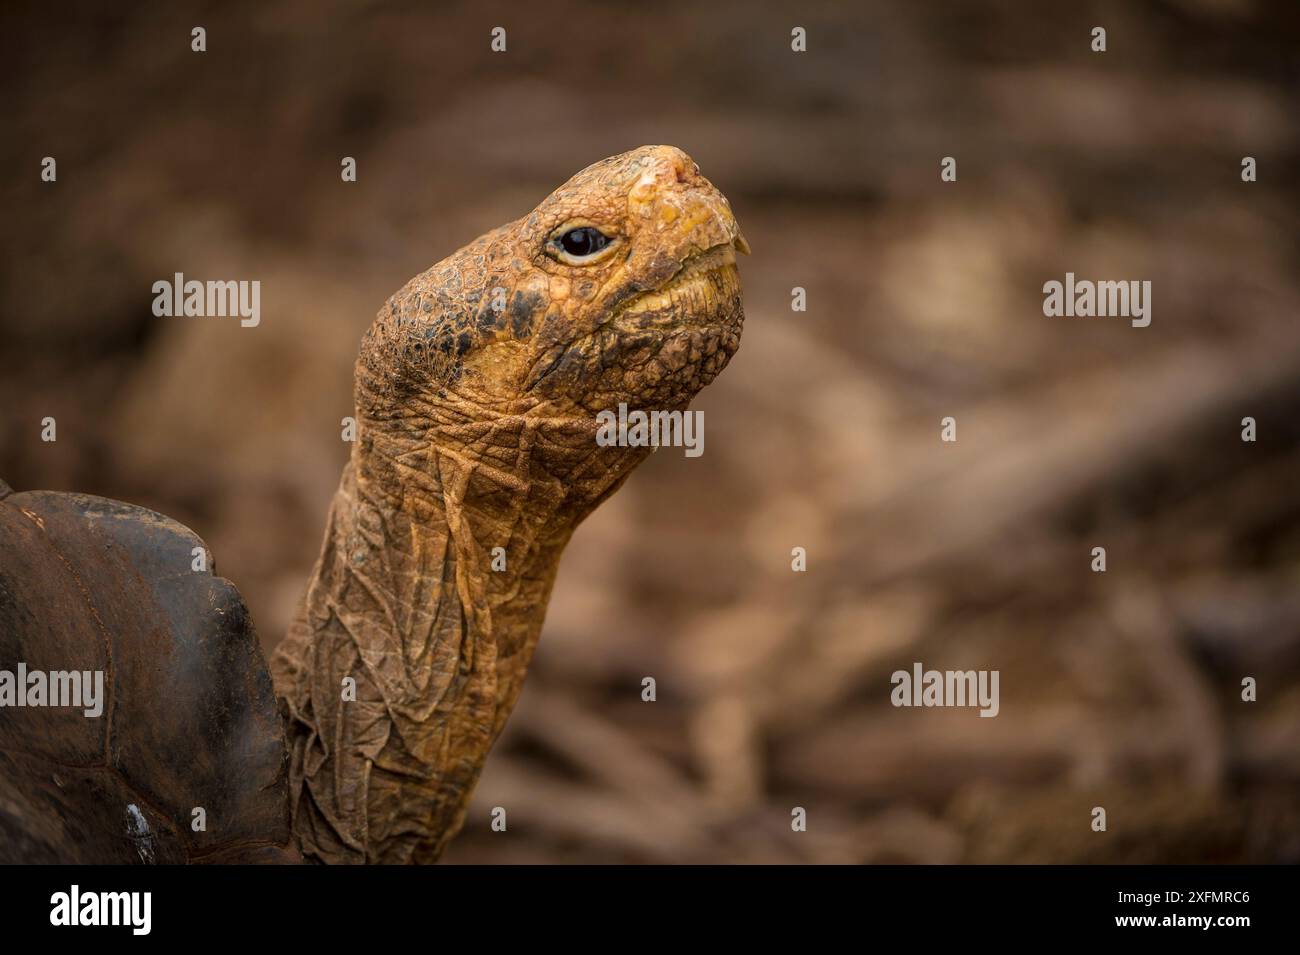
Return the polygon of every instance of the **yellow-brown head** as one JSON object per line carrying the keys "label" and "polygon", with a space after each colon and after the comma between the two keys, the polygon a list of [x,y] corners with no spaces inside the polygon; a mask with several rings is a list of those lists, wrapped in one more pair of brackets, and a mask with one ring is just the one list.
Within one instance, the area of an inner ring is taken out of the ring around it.
{"label": "yellow-brown head", "polygon": [[[735,253],[749,251],[727,201],[684,152],[672,146],[646,146],[590,165],[552,193],[531,214],[489,233],[416,277],[388,301],[363,345],[361,368],[378,391],[415,389],[496,413],[583,417],[624,402],[633,408],[680,409],[723,368],[738,346],[744,316]],[[365,381],[359,381],[358,405],[365,405]]]}

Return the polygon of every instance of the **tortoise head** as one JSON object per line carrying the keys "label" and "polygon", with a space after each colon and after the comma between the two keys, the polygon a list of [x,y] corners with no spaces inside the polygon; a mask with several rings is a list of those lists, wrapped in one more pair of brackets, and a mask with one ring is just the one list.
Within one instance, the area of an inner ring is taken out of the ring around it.
{"label": "tortoise head", "polygon": [[626,401],[632,407],[681,408],[721,370],[738,346],[743,315],[735,252],[749,251],[725,197],[700,173],[697,165],[680,149],[660,146],[644,148],[599,162],[574,177],[513,228],[520,247],[531,253],[527,290],[537,298],[534,309],[519,301],[534,319],[527,366],[518,384],[525,393],[536,393],[557,402],[568,401],[590,412]]}
{"label": "tortoise head", "polygon": [[550,440],[591,453],[597,413],[625,403],[631,410],[682,410],[724,367],[738,346],[744,316],[735,252],[749,252],[728,202],[683,151],[671,146],[647,146],[592,164],[559,187],[528,215],[486,234],[415,278],[389,300],[365,338],[358,363],[357,402],[362,420],[381,421],[410,436],[422,428],[434,444],[469,443],[484,433],[466,425],[492,423],[498,437],[522,430],[545,431]]}

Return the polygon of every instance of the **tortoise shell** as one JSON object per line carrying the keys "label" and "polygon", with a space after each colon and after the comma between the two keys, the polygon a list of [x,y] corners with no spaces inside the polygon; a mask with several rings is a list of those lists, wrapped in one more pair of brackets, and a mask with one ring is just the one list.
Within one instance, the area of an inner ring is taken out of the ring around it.
{"label": "tortoise shell", "polygon": [[[285,747],[270,677],[244,602],[232,583],[215,575],[203,540],[181,524],[145,508],[82,494],[43,492],[13,493],[0,481],[0,681],[7,678],[9,693],[0,695],[0,863],[150,863],[291,861]],[[102,673],[102,691],[96,707],[47,705],[68,699],[51,693],[41,707],[35,690],[16,684],[21,664],[26,674],[82,671],[88,693]]]}

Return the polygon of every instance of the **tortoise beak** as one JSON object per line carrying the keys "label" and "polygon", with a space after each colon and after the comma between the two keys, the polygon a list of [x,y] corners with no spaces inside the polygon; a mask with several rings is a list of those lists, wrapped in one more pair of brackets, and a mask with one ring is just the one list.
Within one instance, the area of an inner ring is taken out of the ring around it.
{"label": "tortoise beak", "polygon": [[751,255],[751,248],[743,235],[738,230],[733,240],[733,247],[742,254],[747,255]]}

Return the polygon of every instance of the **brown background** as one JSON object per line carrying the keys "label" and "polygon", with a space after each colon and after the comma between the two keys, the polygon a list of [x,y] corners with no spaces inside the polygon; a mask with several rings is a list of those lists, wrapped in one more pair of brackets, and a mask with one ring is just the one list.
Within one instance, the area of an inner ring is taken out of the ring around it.
{"label": "brown background", "polygon": [[[706,418],[704,457],[661,451],[578,532],[564,563],[533,674],[448,861],[1300,861],[1300,229],[1300,31],[1294,3],[1224,0],[1050,4],[336,4],[302,2],[95,10],[4,6],[4,253],[0,263],[0,474],[16,488],[83,490],[151,506],[195,528],[248,600],[267,648],[279,640],[313,561],[346,447],[339,439],[357,341],[380,303],[409,277],[487,229],[521,215],[579,167],[646,142],[681,145],[730,198],[755,253],[743,262],[748,328],[732,367],[696,402]],[[1001,715],[891,708],[889,673],[912,665],[1001,670]],[[262,326],[243,330],[234,319],[154,319],[150,285],[179,271],[198,279],[260,279]],[[1083,278],[1152,280],[1153,323],[1043,317],[1041,285],[1069,270]],[[809,53],[789,52],[792,25],[808,27]],[[940,183],[939,158],[957,156],[959,182]],[[491,806],[508,807],[508,833],[488,831]],[[489,53],[489,29],[507,27],[508,53]],[[808,808],[809,832],[790,833],[790,807]],[[1241,156],[1258,158],[1260,182],[1240,182]],[[1108,573],[1089,572],[1091,547],[1108,547]],[[359,183],[340,182],[340,157],[357,157]],[[943,415],[959,421],[955,446],[937,440]],[[208,28],[208,53],[189,51],[191,26]],[[1109,29],[1108,53],[1088,50],[1093,25]],[[1244,675],[1259,679],[1259,703],[1239,701]],[[1108,808],[1109,832],[1089,831],[1092,806]],[[44,155],[58,159],[58,184],[38,180]],[[809,549],[808,573],[789,571],[794,545]],[[38,440],[43,416],[57,417],[58,443]],[[1258,443],[1238,439],[1245,414],[1259,420]],[[790,312],[794,285],[808,289],[808,312]],[[645,675],[657,677],[659,701],[640,702]]]}

